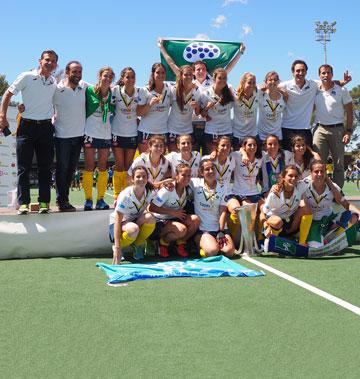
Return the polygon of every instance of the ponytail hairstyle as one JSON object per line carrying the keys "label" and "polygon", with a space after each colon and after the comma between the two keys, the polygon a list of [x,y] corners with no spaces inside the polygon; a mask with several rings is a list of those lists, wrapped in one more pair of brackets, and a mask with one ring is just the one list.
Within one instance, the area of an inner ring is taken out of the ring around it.
{"label": "ponytail hairstyle", "polygon": [[131,67],[126,67],[121,71],[119,80],[117,81],[116,85],[120,85],[118,86],[120,87],[124,86],[124,78],[127,72],[129,72],[133,73],[136,78],[136,75],[134,69]]}
{"label": "ponytail hairstyle", "polygon": [[294,135],[291,139],[291,144],[292,152],[294,152],[294,150],[295,144],[300,143],[306,144],[305,145],[305,152],[303,157],[304,163],[304,169],[308,169],[309,167],[309,165],[313,157],[312,153],[309,151],[308,146],[304,137],[300,135]]}
{"label": "ponytail hairstyle", "polygon": [[237,99],[240,101],[244,95],[246,81],[250,78],[254,78],[256,81],[256,77],[253,73],[249,72],[246,72],[241,76],[238,88],[237,89]]}
{"label": "ponytail hairstyle", "polygon": [[[234,99],[232,94],[228,86],[228,84],[226,84],[222,91],[220,103],[223,107],[224,106],[233,101]],[[225,69],[221,68],[216,68],[213,73],[213,78],[215,82],[216,77],[221,74],[225,74],[227,77],[227,73]]]}
{"label": "ponytail hairstyle", "polygon": [[187,70],[189,70],[192,74],[192,69],[190,65],[185,65],[180,67],[179,71],[176,76],[176,101],[178,106],[181,111],[183,111],[185,103],[184,98],[184,92],[185,92],[183,80],[183,73]]}
{"label": "ponytail hairstyle", "polygon": [[160,67],[164,69],[166,75],[166,67],[161,63],[155,63],[152,65],[151,72],[148,84],[149,90],[151,91],[155,89],[155,83],[154,74],[156,70],[156,69]]}
{"label": "ponytail hairstyle", "polygon": [[[97,95],[100,100],[101,98],[101,92],[100,83],[100,79],[102,75],[105,71],[109,71],[112,77],[112,80],[114,80],[115,76],[115,74],[112,68],[107,66],[100,69],[98,73],[98,81],[94,87],[94,91],[96,95]],[[110,92],[110,87],[109,90]]]}
{"label": "ponytail hairstyle", "polygon": [[[132,171],[132,176],[131,174],[132,179],[134,179],[135,173],[136,171],[143,170],[146,174],[147,179],[148,179],[149,176],[148,171],[145,166],[139,165],[141,166],[136,166]],[[150,182],[147,180],[147,182],[145,186],[146,191],[147,193],[154,190],[154,185]]]}
{"label": "ponytail hairstyle", "polygon": [[280,177],[279,181],[277,185],[279,191],[280,193],[283,189],[284,185],[284,179],[289,170],[295,170],[297,174],[297,178],[298,176],[299,178],[300,174],[299,170],[296,165],[290,164],[291,165],[287,165],[284,170],[280,175]]}
{"label": "ponytail hairstyle", "polygon": [[255,153],[255,157],[257,158],[261,158],[262,156],[262,151],[260,147],[259,149],[259,145],[258,142],[255,137],[250,136],[246,136],[242,141],[242,148],[246,149],[245,148],[245,147],[249,140],[253,140],[256,144],[257,148]]}

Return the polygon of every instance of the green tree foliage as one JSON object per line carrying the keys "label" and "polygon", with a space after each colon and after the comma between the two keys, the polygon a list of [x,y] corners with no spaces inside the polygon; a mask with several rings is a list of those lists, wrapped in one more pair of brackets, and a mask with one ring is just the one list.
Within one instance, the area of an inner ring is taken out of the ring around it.
{"label": "green tree foliage", "polygon": [[5,93],[6,89],[10,86],[9,85],[5,78],[5,75],[0,75],[0,96],[1,96]]}

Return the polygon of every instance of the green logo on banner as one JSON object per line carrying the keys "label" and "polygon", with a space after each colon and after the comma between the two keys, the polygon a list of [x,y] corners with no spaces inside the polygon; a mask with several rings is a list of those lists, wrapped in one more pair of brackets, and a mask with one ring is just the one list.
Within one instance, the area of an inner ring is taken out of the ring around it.
{"label": "green logo on banner", "polygon": [[288,252],[295,255],[296,251],[296,246],[290,241],[286,241],[279,238],[276,238],[275,243],[275,247],[286,252]]}

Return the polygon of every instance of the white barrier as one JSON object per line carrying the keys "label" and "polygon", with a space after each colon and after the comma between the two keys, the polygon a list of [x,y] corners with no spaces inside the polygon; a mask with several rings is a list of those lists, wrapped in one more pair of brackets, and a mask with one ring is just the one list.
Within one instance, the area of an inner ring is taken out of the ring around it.
{"label": "white barrier", "polygon": [[108,253],[110,255],[112,254],[111,245],[108,235],[108,228],[109,216],[112,210],[104,211],[94,211],[89,212],[79,211],[70,214],[66,213],[35,214],[21,215],[0,215],[0,259],[23,258],[55,257],[60,256],[82,256]]}

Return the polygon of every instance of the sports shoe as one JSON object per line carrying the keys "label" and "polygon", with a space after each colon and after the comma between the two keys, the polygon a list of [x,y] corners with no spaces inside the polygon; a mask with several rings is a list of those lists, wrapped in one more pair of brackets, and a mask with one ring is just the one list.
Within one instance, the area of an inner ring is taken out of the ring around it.
{"label": "sports shoe", "polygon": [[39,205],[39,209],[38,213],[40,214],[44,214],[49,213],[49,208],[48,203],[42,202],[40,202]]}
{"label": "sports shoe", "polygon": [[85,202],[84,207],[84,211],[92,211],[93,209],[93,201],[91,199],[87,199]]}
{"label": "sports shoe", "polygon": [[58,203],[58,210],[61,212],[75,212],[76,210],[76,208],[67,201],[63,202]]}
{"label": "sports shoe", "polygon": [[23,204],[19,207],[18,212],[18,214],[21,215],[28,214],[29,210],[29,204]]}
{"label": "sports shoe", "polygon": [[170,257],[169,251],[168,250],[168,246],[167,246],[160,244],[159,245],[159,254],[162,258],[166,258]]}
{"label": "sports shoe", "polygon": [[144,258],[144,246],[141,246],[133,245],[133,258],[136,260],[143,260]]}
{"label": "sports shoe", "polygon": [[96,210],[105,210],[109,209],[109,205],[102,199],[98,199],[100,200],[97,200],[96,206]]}
{"label": "sports shoe", "polygon": [[177,254],[181,257],[185,258],[188,257],[189,254],[184,244],[182,244],[177,246]]}
{"label": "sports shoe", "polygon": [[264,240],[263,249],[266,254],[267,253],[269,252],[269,238],[267,238]]}

